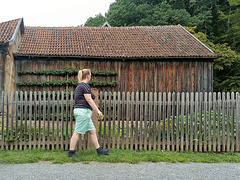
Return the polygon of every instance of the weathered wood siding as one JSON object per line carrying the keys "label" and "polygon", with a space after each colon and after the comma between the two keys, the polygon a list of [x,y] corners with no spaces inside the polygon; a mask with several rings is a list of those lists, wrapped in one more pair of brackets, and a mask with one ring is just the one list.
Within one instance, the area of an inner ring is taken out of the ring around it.
{"label": "weathered wood siding", "polygon": [[[102,81],[118,81],[118,87],[99,87],[98,90],[103,91],[138,92],[136,91],[143,92],[211,92],[213,89],[213,61],[204,59],[178,59],[180,60],[175,59],[143,60],[118,60],[110,59],[112,60],[92,59],[66,59],[29,58],[31,59],[16,57],[16,72],[30,70],[62,69],[67,66],[79,68],[79,69],[86,68],[102,70],[118,71],[118,75],[114,76],[97,76],[93,77],[93,80]],[[67,77],[38,75],[25,75],[21,76],[17,76],[16,82],[29,81],[41,81],[62,80]],[[17,90],[26,90],[39,91],[48,90],[52,91],[59,90],[65,90],[66,87],[17,87]],[[78,76],[72,76],[68,79],[76,79]],[[75,87],[69,87],[72,91]]]}

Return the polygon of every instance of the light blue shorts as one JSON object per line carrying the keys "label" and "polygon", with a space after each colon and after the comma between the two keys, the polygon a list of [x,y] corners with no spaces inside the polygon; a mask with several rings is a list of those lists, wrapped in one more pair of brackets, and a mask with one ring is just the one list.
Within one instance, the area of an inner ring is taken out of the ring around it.
{"label": "light blue shorts", "polygon": [[94,126],[91,118],[92,114],[92,111],[90,109],[84,108],[75,108],[74,111],[74,116],[76,117],[75,128],[74,132],[77,133],[81,134],[85,134],[87,131],[92,130],[96,130]]}

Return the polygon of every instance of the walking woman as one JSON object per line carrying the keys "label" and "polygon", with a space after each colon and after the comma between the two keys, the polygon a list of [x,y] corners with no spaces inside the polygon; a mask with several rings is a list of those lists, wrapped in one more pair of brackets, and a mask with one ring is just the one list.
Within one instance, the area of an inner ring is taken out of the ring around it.
{"label": "walking woman", "polygon": [[79,83],[75,90],[74,100],[75,100],[74,114],[76,118],[75,127],[75,129],[70,141],[70,148],[68,153],[68,157],[80,158],[75,154],[75,150],[79,137],[80,134],[84,134],[89,131],[91,140],[96,149],[99,156],[104,155],[106,155],[111,151],[108,149],[105,150],[100,147],[97,137],[97,134],[91,118],[92,114],[92,109],[96,110],[100,118],[103,116],[102,112],[100,111],[94,102],[95,96],[92,92],[88,83],[91,79],[91,73],[90,69],[83,69],[79,71],[78,76],[78,83]]}

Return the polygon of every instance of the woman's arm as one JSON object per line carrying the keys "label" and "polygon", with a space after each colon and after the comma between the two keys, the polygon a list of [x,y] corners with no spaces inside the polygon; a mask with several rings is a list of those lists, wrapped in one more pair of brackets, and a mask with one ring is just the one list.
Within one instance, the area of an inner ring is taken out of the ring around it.
{"label": "woman's arm", "polygon": [[103,114],[102,113],[98,108],[94,101],[93,100],[91,96],[91,94],[84,94],[84,96],[89,105],[95,110],[96,110],[100,118],[101,118]]}

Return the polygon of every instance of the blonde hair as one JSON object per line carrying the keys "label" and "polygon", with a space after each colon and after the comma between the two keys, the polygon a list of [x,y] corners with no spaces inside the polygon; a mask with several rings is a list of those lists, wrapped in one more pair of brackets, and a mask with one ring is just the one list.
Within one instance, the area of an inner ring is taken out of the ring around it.
{"label": "blonde hair", "polygon": [[86,79],[86,76],[91,74],[91,70],[89,69],[81,69],[80,71],[79,69],[78,76],[78,82],[79,84],[82,80]]}

